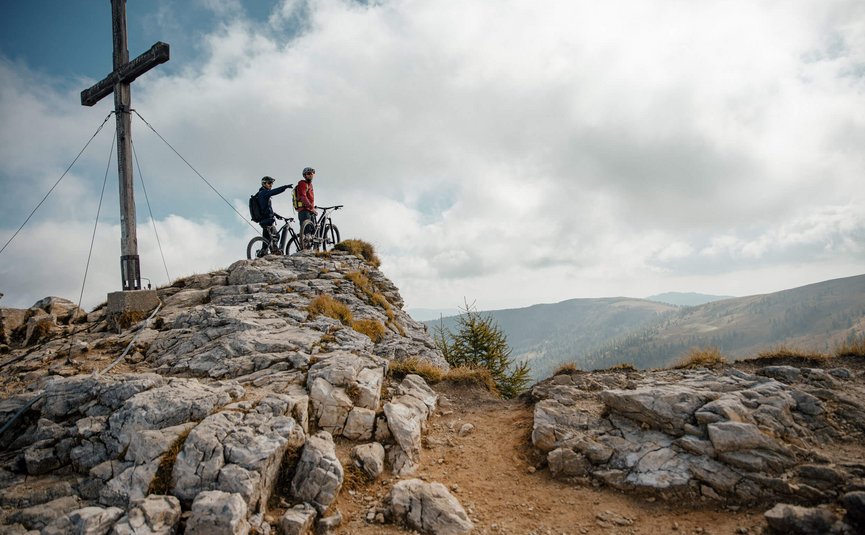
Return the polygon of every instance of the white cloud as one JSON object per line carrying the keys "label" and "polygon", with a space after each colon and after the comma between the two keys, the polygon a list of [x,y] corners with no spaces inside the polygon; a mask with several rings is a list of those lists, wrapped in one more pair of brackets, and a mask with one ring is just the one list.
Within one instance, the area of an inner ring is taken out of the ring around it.
{"label": "white cloud", "polygon": [[[760,292],[761,285],[798,284],[861,272],[864,222],[857,207],[865,204],[865,155],[865,6],[853,0],[810,2],[671,2],[381,1],[369,5],[341,0],[286,1],[275,8],[265,29],[249,23],[236,2],[207,2],[214,14],[224,17],[201,41],[203,57],[170,75],[156,69],[134,82],[133,106],[230,201],[239,207],[264,173],[294,183],[305,165],[317,167],[316,192],[321,203],[347,205],[333,216],[343,235],[373,242],[410,306],[452,307],[476,298],[482,309],[593,295],[641,295],[670,290]],[[134,134],[154,209],[174,253],[185,246],[188,270],[205,270],[239,257],[251,231],[144,125],[135,123]],[[38,176],[40,186],[54,174],[44,169],[44,146],[56,161],[81,147],[83,124],[99,123],[111,103],[84,112],[64,91],[48,90],[49,107],[20,90],[39,76],[4,62],[0,101],[3,117],[0,177]],[[70,197],[93,205],[85,186],[101,181],[100,155],[89,157],[89,173],[78,171]],[[186,239],[201,232],[237,241],[217,254]],[[275,198],[276,209],[288,212],[288,197]]]}

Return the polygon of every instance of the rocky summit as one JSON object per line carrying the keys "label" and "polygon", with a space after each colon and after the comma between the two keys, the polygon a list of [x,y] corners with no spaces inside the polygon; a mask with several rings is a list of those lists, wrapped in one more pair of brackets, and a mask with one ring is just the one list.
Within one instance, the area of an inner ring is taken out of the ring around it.
{"label": "rocky summit", "polygon": [[[441,534],[510,532],[554,533],[538,526],[557,525],[556,533],[639,528],[641,522],[613,511],[599,511],[593,525],[555,524],[554,504],[570,500],[547,492],[548,504],[528,505],[526,483],[622,493],[684,507],[756,507],[765,512],[759,528],[780,533],[853,533],[862,528],[865,494],[865,379],[861,363],[803,366],[763,362],[737,366],[643,372],[628,370],[562,373],[539,383],[509,408],[532,415],[526,431],[504,429],[488,415],[471,423],[455,417],[484,407],[474,398],[462,412],[441,388],[412,373],[391,373],[397,363],[449,368],[424,327],[405,314],[399,291],[374,265],[347,251],[238,261],[225,270],[189,277],[157,291],[161,306],[147,314],[109,314],[103,306],[87,314],[65,299],[47,297],[26,310],[0,309],[0,385],[0,532],[15,534],[266,534],[415,532]],[[495,454],[512,437],[531,454],[512,456],[519,473],[500,466],[511,457]],[[523,503],[503,503],[508,480],[524,486]],[[494,504],[524,509],[496,517],[483,509]],[[508,514],[534,527],[512,527]],[[506,438],[483,442],[489,429]]]}

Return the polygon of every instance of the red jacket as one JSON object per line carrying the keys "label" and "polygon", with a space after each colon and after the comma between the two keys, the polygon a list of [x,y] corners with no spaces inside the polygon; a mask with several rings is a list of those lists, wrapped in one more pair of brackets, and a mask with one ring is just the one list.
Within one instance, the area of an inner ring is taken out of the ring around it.
{"label": "red jacket", "polygon": [[314,191],[312,183],[304,179],[297,184],[296,189],[296,197],[301,206],[298,208],[298,212],[304,211],[315,212]]}

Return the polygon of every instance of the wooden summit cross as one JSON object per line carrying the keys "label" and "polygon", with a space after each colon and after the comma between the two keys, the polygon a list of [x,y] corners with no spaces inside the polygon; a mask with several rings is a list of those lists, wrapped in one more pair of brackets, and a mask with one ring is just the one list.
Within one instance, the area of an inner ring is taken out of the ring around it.
{"label": "wooden summit cross", "polygon": [[109,94],[114,93],[117,139],[120,200],[121,236],[121,272],[124,291],[141,289],[140,265],[137,246],[136,219],[133,185],[133,171],[131,153],[131,124],[130,117],[131,94],[130,85],[133,80],[156,66],[169,60],[169,45],[161,42],[154,44],[149,51],[142,54],[130,62],[127,46],[126,0],[111,0],[113,44],[113,71],[102,80],[91,87],[81,92],[81,104],[87,106],[92,106]]}

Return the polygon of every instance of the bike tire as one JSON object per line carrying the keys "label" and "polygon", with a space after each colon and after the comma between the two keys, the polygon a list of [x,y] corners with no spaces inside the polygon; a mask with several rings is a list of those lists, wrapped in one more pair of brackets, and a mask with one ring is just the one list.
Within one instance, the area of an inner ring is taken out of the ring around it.
{"label": "bike tire", "polygon": [[296,253],[302,250],[299,236],[292,236],[289,240],[285,250],[285,255],[291,255]]}
{"label": "bike tire", "polygon": [[340,236],[338,228],[334,224],[329,224],[325,226],[323,235],[322,250],[326,251],[329,249],[333,249],[335,245],[340,242]]}
{"label": "bike tire", "polygon": [[301,232],[300,234],[302,249],[304,250],[308,250],[312,248],[315,242],[314,235],[315,226],[310,220],[305,220],[301,228]]}
{"label": "bike tire", "polygon": [[256,237],[251,239],[247,246],[246,255],[247,253],[247,259],[259,258],[267,254],[268,250],[268,245],[262,237]]}

